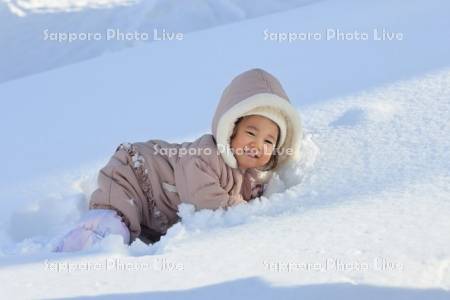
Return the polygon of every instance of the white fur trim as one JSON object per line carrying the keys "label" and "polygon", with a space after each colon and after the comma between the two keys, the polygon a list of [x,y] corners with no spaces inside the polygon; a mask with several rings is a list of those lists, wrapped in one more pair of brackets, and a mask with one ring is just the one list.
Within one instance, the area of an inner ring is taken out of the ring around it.
{"label": "white fur trim", "polygon": [[300,155],[300,141],[302,137],[302,129],[299,114],[288,101],[272,93],[259,93],[239,102],[223,114],[218,123],[216,135],[218,149],[222,156],[226,164],[232,168],[237,168],[238,166],[230,146],[230,137],[233,131],[235,121],[248,112],[263,106],[273,107],[285,115],[287,123],[285,143],[282,147],[287,148],[291,148],[293,152],[289,158],[286,154],[281,154],[279,161],[281,164],[289,159],[298,160]]}

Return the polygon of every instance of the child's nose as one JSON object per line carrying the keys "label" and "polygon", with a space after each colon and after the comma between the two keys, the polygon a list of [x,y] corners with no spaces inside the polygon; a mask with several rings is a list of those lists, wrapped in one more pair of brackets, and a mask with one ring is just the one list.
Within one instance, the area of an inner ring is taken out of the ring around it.
{"label": "child's nose", "polygon": [[251,147],[252,151],[257,151],[258,154],[260,154],[263,148],[263,143],[257,142],[252,142]]}

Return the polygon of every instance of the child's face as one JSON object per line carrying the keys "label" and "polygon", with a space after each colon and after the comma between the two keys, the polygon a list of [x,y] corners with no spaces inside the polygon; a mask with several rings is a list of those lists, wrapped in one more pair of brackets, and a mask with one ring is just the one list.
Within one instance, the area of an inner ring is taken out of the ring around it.
{"label": "child's face", "polygon": [[236,125],[237,127],[235,136],[231,140],[231,147],[237,160],[238,167],[242,169],[263,167],[265,165],[269,162],[278,138],[278,126],[271,120],[262,116],[256,115],[249,115],[251,116],[246,116]]}

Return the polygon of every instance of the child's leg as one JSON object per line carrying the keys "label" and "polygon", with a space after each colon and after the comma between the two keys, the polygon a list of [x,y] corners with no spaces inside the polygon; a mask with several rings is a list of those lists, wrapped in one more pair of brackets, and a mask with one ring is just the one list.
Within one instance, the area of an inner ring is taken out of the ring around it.
{"label": "child's leg", "polygon": [[104,237],[110,234],[117,234],[123,237],[124,243],[128,244],[130,240],[130,233],[126,225],[122,221],[121,217],[117,215],[116,211],[107,209],[92,209],[87,212],[76,226],[76,227],[67,233],[59,242],[54,250],[57,252],[66,252],[77,251],[87,249],[99,241]]}
{"label": "child's leg", "polygon": [[[104,168],[100,170],[98,177],[98,187],[91,196],[89,206],[90,209],[111,209],[116,211],[128,228],[130,235],[130,242],[141,235],[141,224],[148,225],[149,215],[149,200],[151,196],[150,182],[148,172],[143,165],[143,158],[137,153],[132,145],[125,146],[120,146]],[[145,186],[146,193],[141,187]]]}

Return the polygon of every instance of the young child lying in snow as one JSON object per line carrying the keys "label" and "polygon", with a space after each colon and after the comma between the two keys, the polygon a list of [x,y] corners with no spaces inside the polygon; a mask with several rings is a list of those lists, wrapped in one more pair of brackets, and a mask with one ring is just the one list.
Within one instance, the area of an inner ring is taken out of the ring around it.
{"label": "young child lying in snow", "polygon": [[170,143],[160,140],[150,140],[144,143],[122,144],[117,148],[115,153],[105,167],[100,170],[98,181],[98,187],[91,196],[89,210],[76,227],[66,234],[56,246],[55,251],[76,251],[88,248],[109,234],[120,234],[127,245],[137,238],[147,243],[155,242],[166,233],[167,229],[178,221],[177,210],[178,205],[183,202],[193,204],[196,209],[212,209],[225,208],[247,202],[264,194],[264,185],[270,180],[271,174],[287,162],[299,158],[299,149],[302,132],[299,115],[291,104],[279,81],[272,75],[262,69],[252,69],[239,75],[227,86],[222,95],[212,122],[212,134],[205,134],[194,141],[180,144]]}

